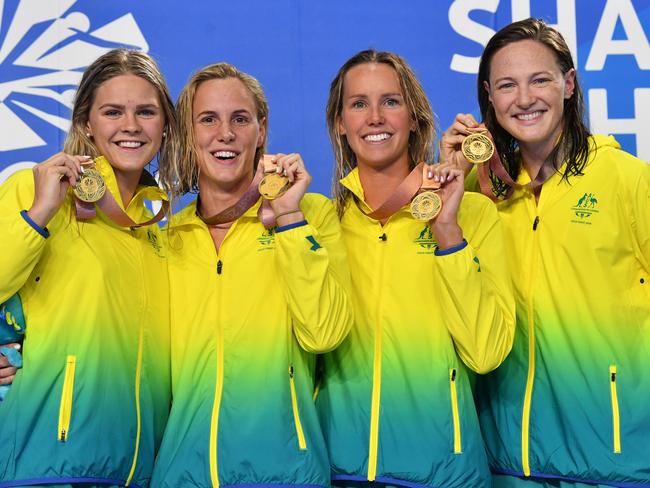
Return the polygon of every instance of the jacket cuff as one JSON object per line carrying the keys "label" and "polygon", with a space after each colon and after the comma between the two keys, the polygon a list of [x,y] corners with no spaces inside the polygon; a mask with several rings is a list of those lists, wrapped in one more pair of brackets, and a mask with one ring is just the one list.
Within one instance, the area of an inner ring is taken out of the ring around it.
{"label": "jacket cuff", "polygon": [[20,213],[24,220],[37,232],[44,238],[48,238],[50,235],[49,230],[46,228],[40,227],[37,223],[32,220],[28,214],[27,210],[22,210]]}
{"label": "jacket cuff", "polygon": [[462,239],[464,240],[460,243],[450,248],[444,250],[440,250],[436,245],[436,249],[434,250],[434,254],[437,256],[443,256],[452,254],[461,250],[467,247],[468,243],[466,239]]}
{"label": "jacket cuff", "polygon": [[278,226],[275,231],[276,233],[280,233],[295,228],[304,226],[308,224],[307,220],[303,220],[301,221],[296,222],[282,226]]}

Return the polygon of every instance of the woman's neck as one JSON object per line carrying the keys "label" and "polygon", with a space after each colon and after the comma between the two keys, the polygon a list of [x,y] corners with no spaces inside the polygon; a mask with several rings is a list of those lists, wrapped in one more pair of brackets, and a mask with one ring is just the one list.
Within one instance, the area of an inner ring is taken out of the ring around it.
{"label": "woman's neck", "polygon": [[379,208],[395,191],[410,172],[409,165],[407,164],[395,164],[385,167],[377,168],[361,164],[358,167],[360,181],[364,192],[365,201],[373,210]]}
{"label": "woman's neck", "polygon": [[235,204],[244,194],[248,188],[252,179],[245,179],[232,185],[224,186],[218,185],[211,182],[207,183],[199,180],[199,185],[200,206],[199,211],[202,216],[209,217],[217,214]]}
{"label": "woman's neck", "polygon": [[126,209],[134,196],[138,186],[142,173],[143,172],[128,172],[114,171],[116,180],[123,206]]}

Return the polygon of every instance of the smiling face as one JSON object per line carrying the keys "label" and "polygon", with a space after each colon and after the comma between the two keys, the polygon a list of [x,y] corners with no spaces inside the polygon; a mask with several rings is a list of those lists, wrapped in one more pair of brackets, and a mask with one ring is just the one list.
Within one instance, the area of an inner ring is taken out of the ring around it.
{"label": "smiling face", "polygon": [[403,165],[408,169],[409,161],[408,148],[411,131],[415,130],[415,124],[411,117],[405,101],[396,71],[390,66],[384,63],[364,63],[351,68],[344,76],[342,110],[338,125],[339,133],[345,136],[350,147],[356,156],[358,167],[368,166],[378,170],[396,165]]}
{"label": "smiling face", "polygon": [[138,76],[128,74],[114,77],[101,84],[96,90],[89,113],[86,128],[100,154],[105,156],[112,166],[119,181],[122,176],[138,179],[144,167],[154,158],[161,145],[165,122],[165,117],[156,88],[149,82]]}
{"label": "smiling face", "polygon": [[542,43],[531,40],[523,40],[508,44],[495,53],[490,64],[489,83],[484,83],[498,123],[518,141],[522,151],[539,150],[547,154],[553,149],[562,129],[565,100],[572,96],[575,86],[575,72],[573,68],[563,75],[552,51]]}
{"label": "smiling face", "polygon": [[264,125],[256,118],[257,111],[254,98],[241,80],[230,77],[222,79],[213,79],[202,82],[196,90],[192,105],[192,115],[195,149],[198,155],[200,172],[199,179],[199,187],[211,185],[226,189],[238,188],[248,185],[253,177],[256,150],[263,145],[265,136]]}

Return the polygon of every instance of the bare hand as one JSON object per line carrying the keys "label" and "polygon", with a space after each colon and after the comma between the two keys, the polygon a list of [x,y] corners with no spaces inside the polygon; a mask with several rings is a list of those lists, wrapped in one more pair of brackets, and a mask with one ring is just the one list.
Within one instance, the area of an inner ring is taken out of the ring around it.
{"label": "bare hand", "polygon": [[[0,355],[0,385],[8,385],[12,383],[15,377],[17,370],[17,368],[11,365],[7,357]],[[21,345],[14,343],[10,344],[4,344],[3,347],[12,347],[18,349]]]}
{"label": "bare hand", "polygon": [[28,212],[29,217],[40,226],[45,228],[63,202],[68,188],[75,185],[81,172],[81,164],[90,161],[90,156],[73,156],[65,153],[59,152],[33,168],[35,192],[34,202]]}
{"label": "bare hand", "polygon": [[466,136],[472,133],[486,130],[485,125],[477,122],[471,114],[464,114],[460,113],[456,115],[454,123],[444,132],[440,142],[440,154],[439,158],[441,163],[450,163],[461,169],[466,175],[474,165],[468,162],[462,153],[461,149],[462,143]]}
{"label": "bare hand", "polygon": [[[299,205],[311,182],[312,178],[306,169],[304,163],[300,154],[296,153],[286,154],[279,153],[273,156],[277,166],[277,172],[286,175],[291,185],[284,195],[271,201],[271,207],[276,214],[299,209]],[[299,220],[305,217],[301,216]]]}
{"label": "bare hand", "polygon": [[446,249],[461,243],[463,238],[462,230],[458,224],[457,219],[458,210],[464,194],[464,172],[451,162],[443,164],[433,165],[429,173],[433,180],[441,183],[441,189],[437,191],[443,203],[441,211],[431,224],[431,228],[438,242],[439,248]]}

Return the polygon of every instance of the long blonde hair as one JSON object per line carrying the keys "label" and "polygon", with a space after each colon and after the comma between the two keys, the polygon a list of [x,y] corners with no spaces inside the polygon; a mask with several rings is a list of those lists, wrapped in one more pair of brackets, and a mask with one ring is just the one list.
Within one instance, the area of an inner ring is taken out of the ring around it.
{"label": "long blonde hair", "polygon": [[72,114],[72,123],[64,144],[64,151],[70,154],[85,155],[96,157],[100,155],[91,137],[87,136],[87,125],[92,104],[98,87],[108,80],[121,75],[135,75],[149,82],[156,90],[165,116],[164,135],[159,152],[158,165],[161,174],[174,164],[180,149],[180,139],[176,115],[166,82],[158,66],[151,56],[143,52],[122,48],[109,51],[95,60],[84,72],[76,94]]}
{"label": "long blonde hair", "polygon": [[198,192],[199,163],[199,156],[195,148],[195,138],[192,112],[194,99],[197,89],[203,82],[216,79],[234,78],[240,80],[250,93],[255,103],[257,120],[264,129],[264,142],[255,152],[255,167],[266,150],[268,129],[268,104],[261,85],[257,79],[227,63],[217,63],[205,67],[194,74],[182,90],[177,101],[176,108],[180,124],[180,132],[183,143],[180,157],[169,170],[161,173],[161,178],[172,191],[173,195],[177,196],[182,195],[190,191]]}
{"label": "long blonde hair", "polygon": [[340,69],[331,84],[326,111],[328,130],[336,160],[332,187],[332,191],[339,217],[343,215],[348,197],[350,193],[339,181],[358,165],[356,157],[345,137],[339,133],[338,125],[342,115],[343,105],[343,96],[345,76],[351,69],[359,65],[369,63],[383,63],[393,68],[397,74],[406,105],[411,118],[415,123],[415,130],[409,135],[409,164],[411,169],[421,161],[429,161],[433,158],[436,127],[431,106],[423,88],[413,71],[404,59],[398,55],[390,52],[378,51],[370,49],[359,52],[346,61]]}

